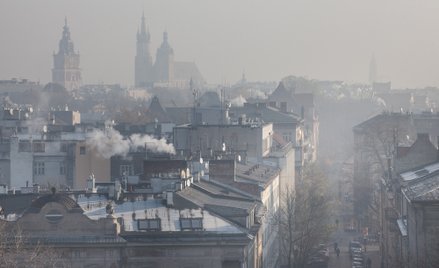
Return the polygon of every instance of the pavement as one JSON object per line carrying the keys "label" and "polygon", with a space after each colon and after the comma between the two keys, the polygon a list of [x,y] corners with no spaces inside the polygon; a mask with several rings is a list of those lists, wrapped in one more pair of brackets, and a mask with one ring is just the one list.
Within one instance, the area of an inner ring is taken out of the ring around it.
{"label": "pavement", "polygon": [[[329,259],[328,268],[351,268],[352,264],[349,252],[349,242],[355,238],[359,237],[361,233],[353,232],[346,232],[341,229],[335,231],[331,237],[331,243],[332,243],[329,247]],[[366,245],[366,252],[363,247],[364,256],[364,260],[367,260],[368,256],[371,260],[372,264],[371,268],[380,268],[380,260],[379,247],[378,243],[374,244],[370,244]],[[340,249],[340,255],[341,256],[337,257],[333,247],[334,242],[337,242]]]}

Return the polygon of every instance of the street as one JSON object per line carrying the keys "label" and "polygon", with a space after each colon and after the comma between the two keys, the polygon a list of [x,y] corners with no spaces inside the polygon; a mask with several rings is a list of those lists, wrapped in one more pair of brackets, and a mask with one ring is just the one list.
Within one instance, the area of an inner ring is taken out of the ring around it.
{"label": "street", "polygon": [[[341,256],[337,257],[332,245],[329,245],[329,268],[352,268],[352,263],[349,252],[349,243],[352,239],[360,237],[360,233],[354,232],[346,232],[342,229],[338,229],[332,236],[331,241],[332,243],[337,242],[340,249],[340,255]],[[377,243],[376,244],[366,245],[366,252],[364,252],[364,258],[365,262],[369,257],[371,260],[372,268],[380,268],[379,247]]]}

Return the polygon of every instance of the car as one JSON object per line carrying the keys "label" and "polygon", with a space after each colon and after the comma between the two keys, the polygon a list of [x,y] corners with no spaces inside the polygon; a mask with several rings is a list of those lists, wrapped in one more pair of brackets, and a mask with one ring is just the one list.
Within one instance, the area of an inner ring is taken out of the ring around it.
{"label": "car", "polygon": [[349,249],[351,257],[355,254],[358,253],[362,254],[362,246],[360,242],[353,240],[354,241],[350,241],[349,245]]}

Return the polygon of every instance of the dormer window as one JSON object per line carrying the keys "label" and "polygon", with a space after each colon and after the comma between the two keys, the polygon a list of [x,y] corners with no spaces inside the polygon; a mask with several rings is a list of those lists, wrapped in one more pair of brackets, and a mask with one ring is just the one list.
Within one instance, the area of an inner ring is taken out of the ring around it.
{"label": "dormer window", "polygon": [[157,219],[141,219],[137,220],[139,230],[154,231],[160,231],[161,229],[161,222],[160,218],[155,218]]}
{"label": "dormer window", "polygon": [[188,230],[192,231],[199,230],[203,230],[202,218],[180,218],[180,223],[181,231],[185,231]]}

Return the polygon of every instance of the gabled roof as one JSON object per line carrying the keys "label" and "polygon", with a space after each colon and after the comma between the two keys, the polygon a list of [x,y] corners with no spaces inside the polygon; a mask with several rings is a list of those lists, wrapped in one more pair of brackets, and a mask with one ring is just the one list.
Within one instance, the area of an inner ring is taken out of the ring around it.
{"label": "gabled roof", "polygon": [[171,121],[170,118],[165,110],[164,110],[159,101],[159,98],[156,96],[154,96],[151,101],[150,105],[147,111],[149,117],[152,118],[159,120],[157,121],[160,122],[169,122]]}
{"label": "gabled roof", "polygon": [[286,88],[283,83],[284,82],[280,82],[277,88],[273,91],[269,97],[269,99],[284,99],[282,98],[289,100],[293,98],[293,94],[292,91],[286,89]]}

